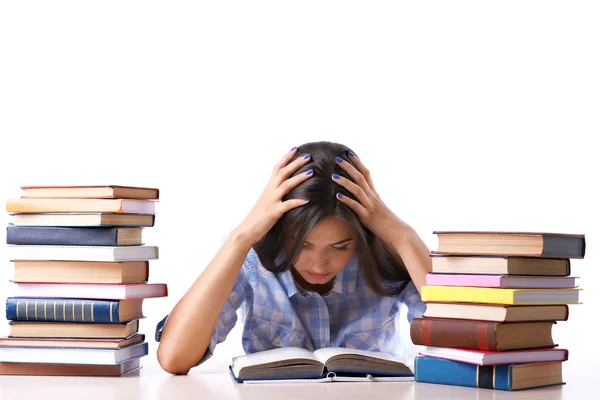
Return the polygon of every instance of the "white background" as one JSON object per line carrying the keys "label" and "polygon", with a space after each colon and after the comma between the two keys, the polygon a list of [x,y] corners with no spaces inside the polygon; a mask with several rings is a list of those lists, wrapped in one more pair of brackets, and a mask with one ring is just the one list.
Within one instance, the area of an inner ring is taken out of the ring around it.
{"label": "white background", "polygon": [[[418,232],[433,251],[438,244],[432,230],[513,230],[585,233],[588,247],[585,259],[572,261],[573,275],[580,277],[583,304],[571,307],[570,319],[554,326],[555,342],[570,350],[570,361],[565,364],[565,379],[595,372],[589,367],[596,362],[597,324],[600,233],[597,138],[600,126],[600,27],[598,2],[516,1],[342,2],[306,1],[198,2],[112,1],[3,2],[0,6],[0,198],[19,196],[21,184],[116,184],[159,187],[161,194],[156,226],[145,231],[145,243],[160,246],[160,259],[151,263],[150,281],[168,283],[169,297],[145,300],[146,319],[140,323],[152,346],[144,365],[156,365],[154,329],[209,262],[225,234],[242,220],[261,192],[275,162],[293,146],[313,140],[332,140],[350,145],[372,172],[376,186],[386,203]],[[220,369],[241,350],[238,328],[203,368]],[[2,247],[0,275],[2,298],[8,293],[11,268]],[[7,213],[0,215],[0,225],[6,225]],[[7,334],[7,324],[0,324],[0,334]]]}

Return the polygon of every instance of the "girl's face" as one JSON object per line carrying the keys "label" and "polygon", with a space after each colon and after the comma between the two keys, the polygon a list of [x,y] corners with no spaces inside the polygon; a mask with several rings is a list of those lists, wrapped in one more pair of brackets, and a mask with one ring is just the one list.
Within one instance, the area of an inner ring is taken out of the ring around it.
{"label": "girl's face", "polygon": [[355,250],[356,245],[352,232],[346,224],[332,216],[324,220],[313,228],[308,235],[298,258],[295,263],[294,278],[306,289],[320,292],[327,291],[332,287],[334,277],[341,271],[351,258]]}

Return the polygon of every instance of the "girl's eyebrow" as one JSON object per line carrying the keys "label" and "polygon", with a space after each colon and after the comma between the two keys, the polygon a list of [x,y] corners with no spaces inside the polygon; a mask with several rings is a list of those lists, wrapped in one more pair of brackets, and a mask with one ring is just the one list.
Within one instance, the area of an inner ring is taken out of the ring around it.
{"label": "girl's eyebrow", "polygon": [[[343,244],[352,240],[354,239],[351,236],[350,238],[344,239],[340,241],[330,244],[331,246]],[[305,241],[306,244],[312,245],[312,243]]]}

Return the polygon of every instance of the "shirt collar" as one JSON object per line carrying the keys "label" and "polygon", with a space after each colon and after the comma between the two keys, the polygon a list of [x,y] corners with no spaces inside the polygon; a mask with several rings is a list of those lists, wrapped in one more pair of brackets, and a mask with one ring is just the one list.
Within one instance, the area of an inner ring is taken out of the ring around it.
{"label": "shirt collar", "polygon": [[333,287],[331,291],[341,294],[349,294],[354,293],[358,274],[358,257],[356,252],[349,261],[344,268],[335,278]]}
{"label": "shirt collar", "polygon": [[[334,283],[331,291],[340,294],[349,294],[354,293],[358,275],[359,267],[357,254],[355,253],[343,269],[334,279]],[[288,297],[289,298],[301,291],[297,286],[290,268],[286,271],[278,276],[282,286]]]}

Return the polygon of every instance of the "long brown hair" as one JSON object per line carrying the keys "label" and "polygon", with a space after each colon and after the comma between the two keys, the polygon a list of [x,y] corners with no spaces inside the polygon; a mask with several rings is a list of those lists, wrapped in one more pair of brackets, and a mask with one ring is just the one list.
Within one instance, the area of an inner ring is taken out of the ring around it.
{"label": "long brown hair", "polygon": [[[351,149],[341,144],[322,141],[309,143],[299,146],[294,158],[307,154],[311,155],[311,161],[296,171],[293,175],[303,173],[309,169],[313,169],[315,175],[290,191],[282,200],[294,198],[308,199],[309,203],[291,210],[284,214],[266,235],[253,247],[265,268],[274,273],[281,273],[291,268],[299,255],[306,237],[312,228],[327,217],[334,216],[348,225],[354,234],[361,272],[367,284],[380,295],[397,296],[410,281],[410,276],[402,260],[394,249],[375,235],[361,223],[355,212],[336,198],[338,192],[353,199],[356,199],[348,190],[332,181],[331,177],[334,173],[351,180],[350,176],[335,162],[337,156],[352,164],[352,157],[348,156]],[[292,250],[287,254],[282,250],[289,239]],[[282,253],[284,256],[283,260],[276,260]]]}

